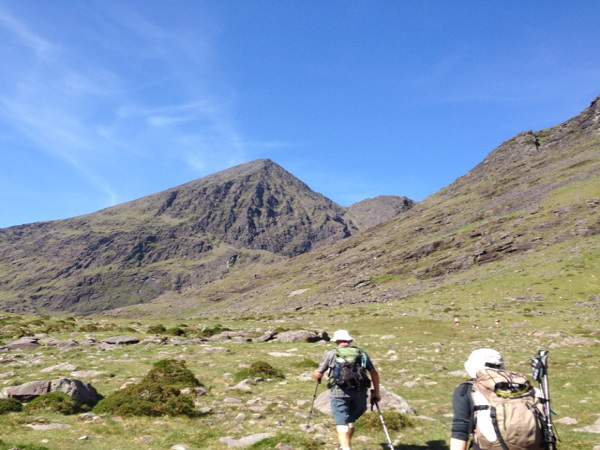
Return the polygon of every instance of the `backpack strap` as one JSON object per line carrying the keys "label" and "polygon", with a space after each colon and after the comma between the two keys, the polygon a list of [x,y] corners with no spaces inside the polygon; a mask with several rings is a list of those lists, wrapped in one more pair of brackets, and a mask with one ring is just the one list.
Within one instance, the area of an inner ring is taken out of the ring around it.
{"label": "backpack strap", "polygon": [[497,438],[498,441],[503,450],[509,450],[509,448],[505,441],[500,432],[499,426],[498,426],[496,410],[495,408],[490,406],[490,416],[492,420],[492,422]]}

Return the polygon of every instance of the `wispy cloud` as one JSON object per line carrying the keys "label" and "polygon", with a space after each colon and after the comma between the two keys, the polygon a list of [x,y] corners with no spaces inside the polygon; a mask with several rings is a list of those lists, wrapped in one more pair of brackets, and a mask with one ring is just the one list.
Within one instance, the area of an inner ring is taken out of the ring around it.
{"label": "wispy cloud", "polygon": [[[0,30],[27,51],[12,55],[11,73],[0,74],[0,120],[39,150],[59,159],[74,170],[105,198],[104,207],[122,200],[117,186],[123,186],[125,181],[116,174],[125,172],[124,164],[133,163],[128,170],[135,171],[141,158],[159,164],[163,161],[173,161],[200,175],[244,161],[248,143],[241,137],[233,118],[231,89],[215,72],[218,65],[214,58],[211,40],[195,30],[189,32],[165,28],[126,6],[97,4],[87,12],[86,21],[72,31],[82,43],[75,43],[67,37],[49,37],[34,32],[26,19],[0,7]],[[102,29],[102,42],[98,41],[97,29]]]}
{"label": "wispy cloud", "polygon": [[24,45],[41,56],[57,50],[57,47],[49,41],[30,30],[26,25],[7,12],[0,10],[0,27],[8,31]]}

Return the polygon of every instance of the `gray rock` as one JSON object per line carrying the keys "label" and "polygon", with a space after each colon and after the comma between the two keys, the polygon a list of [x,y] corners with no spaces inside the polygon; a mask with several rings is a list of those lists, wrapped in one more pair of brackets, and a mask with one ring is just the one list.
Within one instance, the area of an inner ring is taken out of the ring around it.
{"label": "gray rock", "polygon": [[190,395],[196,398],[207,395],[209,391],[205,388],[200,386],[201,387],[190,387],[182,389],[180,390],[181,394],[186,395]]}
{"label": "gray rock", "polygon": [[562,418],[555,421],[555,422],[560,424],[567,425],[575,425],[579,422],[575,419],[570,417],[564,417]]}
{"label": "gray rock", "polygon": [[207,353],[228,353],[230,352],[229,349],[221,347],[205,347],[204,350]]}
{"label": "gray rock", "polygon": [[33,381],[21,385],[4,388],[2,392],[2,397],[7,398],[12,398],[24,402],[30,401],[39,396],[50,392],[50,381]]}
{"label": "gray rock", "polygon": [[266,342],[271,340],[275,337],[277,333],[275,331],[269,330],[270,331],[266,331],[263,335],[253,340],[256,342]]}
{"label": "gray rock", "polygon": [[230,437],[224,437],[219,439],[220,442],[231,448],[244,448],[249,447],[257,443],[274,436],[272,433],[259,433],[257,434],[249,435],[236,440]]}
{"label": "gray rock", "polygon": [[48,424],[27,424],[26,426],[34,430],[39,431],[43,431],[60,430],[69,429],[70,425],[66,424],[54,423],[50,423]]}
{"label": "gray rock", "polygon": [[[381,386],[380,389],[380,393],[382,398],[379,404],[382,410],[391,410],[406,414],[412,415],[416,414],[415,410],[408,403],[405,399]],[[324,414],[331,415],[330,402],[331,397],[330,394],[330,390],[326,390],[316,398],[314,408]],[[368,405],[371,400],[368,399]],[[370,396],[370,390],[369,392],[369,398]]]}
{"label": "gray rock", "polygon": [[78,368],[76,366],[70,363],[63,363],[45,368],[40,371],[43,373],[48,373],[56,371],[62,371],[69,372],[74,371]]}
{"label": "gray rock", "polygon": [[273,357],[280,358],[293,357],[297,357],[298,355],[292,353],[284,352],[268,352],[268,356],[269,355]]}
{"label": "gray rock", "polygon": [[252,341],[251,337],[251,333],[243,331],[225,331],[220,333],[219,333],[210,337],[208,341],[219,342],[226,342],[230,341],[235,342],[250,342]]}
{"label": "gray rock", "polygon": [[314,331],[302,330],[292,330],[294,331],[289,331],[278,333],[274,340],[278,342],[290,343],[299,342],[316,342],[323,339],[322,335],[320,335]]}
{"label": "gray rock", "polygon": [[73,398],[77,402],[82,404],[95,405],[102,398],[92,385],[76,379],[72,380],[71,379],[61,378],[63,379],[52,380],[50,384],[50,392],[63,392]]}
{"label": "gray rock", "polygon": [[31,349],[39,347],[39,338],[31,336],[26,336],[18,339],[7,344],[7,348],[11,350],[24,349]]}
{"label": "gray rock", "polygon": [[63,378],[49,381],[36,381],[27,383],[17,386],[8,387],[3,390],[2,395],[7,398],[13,398],[20,401],[27,402],[39,396],[54,392],[62,392],[68,395],[81,404],[95,405],[101,398],[94,387],[79,380],[74,380]]}
{"label": "gray rock", "polygon": [[291,445],[285,444],[280,442],[280,443],[277,444],[275,448],[277,450],[295,450],[295,447],[289,446]]}
{"label": "gray rock", "polygon": [[296,378],[300,381],[309,382],[309,381],[313,381],[313,372],[307,371],[308,372],[304,372]]}
{"label": "gray rock", "polygon": [[242,392],[251,392],[252,390],[251,384],[253,384],[251,380],[247,379],[245,379],[240,382],[234,386],[229,389],[232,390],[236,390]]}
{"label": "gray rock", "polygon": [[101,371],[91,370],[82,370],[78,371],[75,371],[71,372],[71,376],[78,378],[94,378],[102,375],[106,372]]}
{"label": "gray rock", "polygon": [[600,419],[599,417],[594,424],[580,428],[577,428],[573,430],[579,432],[594,433],[600,433]]}
{"label": "gray rock", "polygon": [[115,337],[111,337],[104,340],[103,339],[103,343],[109,344],[112,345],[127,345],[136,344],[140,342],[140,339],[136,337],[130,336],[117,336]]}

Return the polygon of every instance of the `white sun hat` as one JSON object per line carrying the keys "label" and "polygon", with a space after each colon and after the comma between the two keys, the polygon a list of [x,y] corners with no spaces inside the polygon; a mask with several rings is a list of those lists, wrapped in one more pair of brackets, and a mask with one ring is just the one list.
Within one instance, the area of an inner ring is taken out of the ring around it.
{"label": "white sun hat", "polygon": [[496,350],[489,348],[481,348],[473,351],[469,356],[464,365],[466,371],[471,378],[476,378],[478,372],[488,367],[504,369],[504,361],[501,354]]}
{"label": "white sun hat", "polygon": [[336,330],[334,333],[332,340],[335,342],[342,341],[354,341],[353,337],[349,334],[347,330]]}

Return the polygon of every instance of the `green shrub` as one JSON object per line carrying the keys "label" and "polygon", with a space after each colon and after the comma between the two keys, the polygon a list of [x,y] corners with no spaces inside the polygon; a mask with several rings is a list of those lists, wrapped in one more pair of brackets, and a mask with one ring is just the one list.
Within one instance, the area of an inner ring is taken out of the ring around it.
{"label": "green shrub", "polygon": [[319,364],[313,360],[305,358],[303,360],[293,363],[293,366],[299,368],[316,368],[320,365]]}
{"label": "green shrub", "polygon": [[[395,411],[387,411],[383,413],[384,419],[389,430],[395,431],[399,431],[404,428],[411,427],[414,425],[409,416]],[[357,426],[365,430],[374,432],[381,429],[381,424],[379,414],[375,412],[368,412],[361,417],[357,423]]]}
{"label": "green shrub", "polygon": [[199,337],[210,337],[225,331],[230,331],[232,330],[219,324],[217,324],[213,326],[205,326],[201,328],[198,332]]}
{"label": "green shrub", "polygon": [[203,385],[187,367],[186,368],[185,362],[176,360],[161,360],[154,364],[154,366],[143,379],[141,383],[156,383],[173,387],[180,389],[188,387],[198,387]]}
{"label": "green shrub", "polygon": [[80,326],[78,329],[79,332],[96,332],[100,330],[100,328],[95,324],[91,323]]}
{"label": "green shrub", "polygon": [[46,447],[36,445],[26,444],[17,444],[7,443],[1,440],[0,441],[0,450],[11,450],[17,448],[15,449],[24,450],[50,450]]}
{"label": "green shrub", "polygon": [[194,404],[191,398],[181,394],[180,389],[188,387],[198,387],[203,385],[186,366],[183,361],[171,360],[162,360],[157,362],[144,378],[139,383],[113,393],[98,403],[94,411],[98,413],[108,413],[126,416],[161,416],[165,415],[174,416],[182,415],[193,417],[198,415],[194,408]]}
{"label": "green shrub", "polygon": [[171,386],[165,386],[155,383],[142,382],[138,384],[130,386],[122,390],[116,392],[99,402],[94,411],[97,413],[107,413],[125,416],[175,416],[182,415],[193,417],[196,415],[193,402],[191,398],[181,395],[180,390]]}
{"label": "green shrub", "polygon": [[240,381],[247,378],[260,378],[281,379],[285,378],[283,372],[275,368],[268,363],[263,361],[255,361],[248,369],[243,369],[235,374],[236,381]]}
{"label": "green shrub", "polygon": [[25,406],[25,410],[29,413],[33,412],[48,411],[55,412],[67,415],[76,413],[81,411],[80,406],[68,395],[62,392],[54,392],[37,397]]}
{"label": "green shrub", "polygon": [[61,320],[49,323],[44,330],[44,333],[61,332],[69,332],[75,330],[75,324],[71,322],[68,322]]}
{"label": "green shrub", "polygon": [[186,336],[186,334],[187,334],[185,330],[179,327],[172,327],[174,328],[167,329],[166,332],[168,334],[176,336]]}
{"label": "green shrub", "polygon": [[20,412],[22,409],[22,404],[16,400],[14,399],[0,399],[0,415],[11,412]]}
{"label": "green shrub", "polygon": [[167,329],[166,329],[164,325],[160,324],[156,325],[152,325],[148,327],[147,332],[149,334],[161,334],[165,333]]}

